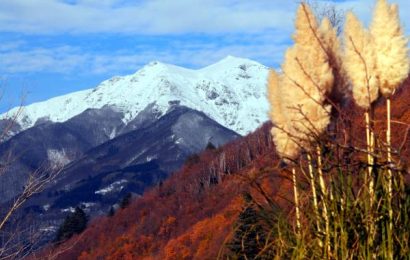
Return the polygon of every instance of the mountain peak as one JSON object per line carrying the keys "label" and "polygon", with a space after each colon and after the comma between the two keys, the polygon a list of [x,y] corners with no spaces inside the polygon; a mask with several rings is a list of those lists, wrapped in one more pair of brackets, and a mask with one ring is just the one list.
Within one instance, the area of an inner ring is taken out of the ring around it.
{"label": "mountain peak", "polygon": [[160,68],[177,67],[177,66],[163,62],[162,62],[158,60],[155,60],[151,61],[142,68],[148,68],[153,67]]}
{"label": "mountain peak", "polygon": [[191,73],[192,70],[186,68],[171,64],[163,62],[156,60],[155,60],[148,63],[135,73],[136,74],[144,74],[142,75],[153,73],[153,74],[166,73],[176,74],[185,73]]}
{"label": "mountain peak", "polygon": [[256,63],[253,61],[248,59],[235,56],[229,55],[227,55],[227,56],[220,60],[219,62],[224,62],[241,63],[249,62]]}
{"label": "mountain peak", "polygon": [[[123,122],[128,122],[132,120],[150,104],[155,104],[155,109],[160,114],[165,114],[171,104],[177,102],[189,108],[203,112],[208,116],[222,125],[241,134],[245,134],[255,129],[267,119],[268,103],[265,96],[268,68],[254,61],[232,56],[228,56],[218,62],[199,70],[193,70],[157,61],[152,61],[132,75],[112,78],[103,82],[95,88],[56,97],[46,101],[32,104],[25,107],[18,121],[22,131],[33,126],[40,118],[47,118],[53,122],[63,122],[81,113],[87,109],[93,108],[98,109],[104,106],[111,106],[124,114]],[[6,114],[0,115],[3,119]],[[14,111],[9,111],[9,116]]]}
{"label": "mountain peak", "polygon": [[212,73],[212,71],[231,70],[242,70],[246,71],[246,69],[253,66],[263,70],[267,69],[266,68],[266,67],[259,63],[255,61],[249,59],[237,57],[230,55],[229,55],[215,63],[203,68],[204,69],[200,69],[208,73]]}
{"label": "mountain peak", "polygon": [[146,65],[148,66],[151,66],[162,65],[163,63],[157,60],[154,60],[150,62]]}
{"label": "mountain peak", "polygon": [[238,57],[230,55],[229,55],[220,60],[221,61],[216,62],[217,65],[218,63],[225,64],[230,64],[234,66],[239,64],[251,64],[258,65],[260,66],[261,64],[255,61],[245,58]]}

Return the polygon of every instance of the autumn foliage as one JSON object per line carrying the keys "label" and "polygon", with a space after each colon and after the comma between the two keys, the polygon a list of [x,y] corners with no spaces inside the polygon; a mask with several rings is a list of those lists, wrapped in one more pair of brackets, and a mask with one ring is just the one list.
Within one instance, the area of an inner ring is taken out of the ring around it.
{"label": "autumn foliage", "polygon": [[[271,124],[265,124],[255,132],[215,150],[207,150],[202,153],[197,160],[189,162],[178,172],[174,173],[168,180],[145,193],[143,197],[134,200],[127,208],[118,210],[113,217],[103,217],[93,220],[86,231],[82,235],[74,237],[59,247],[49,247],[33,257],[41,258],[58,253],[58,259],[96,259],[100,257],[104,259],[214,259],[232,233],[232,227],[242,209],[243,201],[241,196],[243,192],[254,192],[258,189],[263,188],[274,198],[274,193],[280,192],[286,194],[288,190],[287,178],[271,170],[278,162],[278,158],[275,154],[270,134]],[[291,204],[282,199],[278,199],[286,208],[290,208]]]}

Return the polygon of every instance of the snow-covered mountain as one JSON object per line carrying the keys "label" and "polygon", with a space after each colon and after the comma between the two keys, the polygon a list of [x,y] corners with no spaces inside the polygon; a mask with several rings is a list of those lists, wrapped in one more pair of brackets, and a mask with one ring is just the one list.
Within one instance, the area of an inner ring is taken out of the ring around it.
{"label": "snow-covered mountain", "polygon": [[[202,112],[222,125],[241,134],[245,134],[255,129],[263,122],[267,120],[268,103],[265,96],[268,68],[251,60],[229,56],[216,63],[198,70],[193,70],[155,61],[148,64],[134,74],[121,77],[115,77],[103,82],[95,88],[68,94],[50,99],[46,101],[32,104],[24,107],[22,114],[17,120],[22,131],[38,123],[48,120],[54,122],[63,122],[91,108],[97,109],[107,106],[113,107],[124,115],[123,120],[127,124],[150,104],[158,115],[163,115],[173,104],[179,104]],[[0,116],[1,119],[16,112],[16,108]]]}

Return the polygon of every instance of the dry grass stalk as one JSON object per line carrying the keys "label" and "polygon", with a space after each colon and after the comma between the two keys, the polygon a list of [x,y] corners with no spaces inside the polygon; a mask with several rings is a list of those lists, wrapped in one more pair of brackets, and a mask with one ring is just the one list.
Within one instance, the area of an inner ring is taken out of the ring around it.
{"label": "dry grass stalk", "polygon": [[[374,39],[374,45],[377,50],[376,54],[377,74],[380,81],[380,91],[386,98],[387,113],[386,120],[387,128],[386,135],[387,159],[389,166],[387,172],[388,189],[389,199],[391,202],[392,194],[392,177],[391,164],[393,163],[391,151],[391,102],[390,98],[394,93],[396,89],[407,77],[409,73],[410,65],[408,50],[408,41],[403,32],[400,22],[397,5],[389,5],[386,0],[378,0],[374,10],[373,18],[371,26],[371,33]],[[393,214],[390,202],[389,213],[390,222],[389,225],[390,233],[392,233],[393,225]],[[393,251],[392,245],[390,245],[390,252]]]}

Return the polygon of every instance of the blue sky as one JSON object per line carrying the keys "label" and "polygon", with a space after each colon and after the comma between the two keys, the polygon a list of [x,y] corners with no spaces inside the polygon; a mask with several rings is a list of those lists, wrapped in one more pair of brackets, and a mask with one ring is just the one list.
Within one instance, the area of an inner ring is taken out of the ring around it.
{"label": "blue sky", "polygon": [[[0,81],[3,97],[0,106],[1,111],[16,105],[22,97],[27,104],[74,91],[93,87],[103,80],[113,76],[133,73],[149,61],[156,60],[192,68],[199,68],[215,62],[228,55],[249,58],[275,68],[280,64],[284,51],[291,43],[290,36],[293,30],[293,19],[298,0],[132,0],[0,0]],[[318,1],[321,4],[335,3],[341,10],[352,10],[367,23],[370,17],[374,0],[339,0],[337,1]],[[389,1],[399,4],[402,18],[408,35],[410,30],[406,21],[410,15],[410,1],[406,0]]]}

